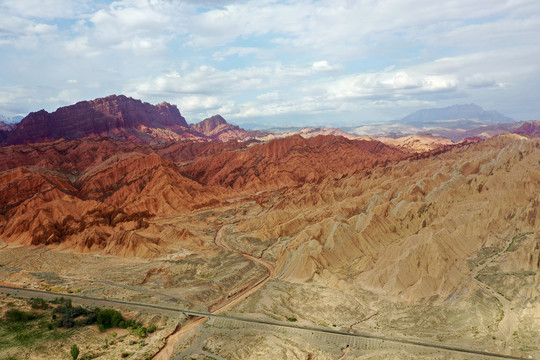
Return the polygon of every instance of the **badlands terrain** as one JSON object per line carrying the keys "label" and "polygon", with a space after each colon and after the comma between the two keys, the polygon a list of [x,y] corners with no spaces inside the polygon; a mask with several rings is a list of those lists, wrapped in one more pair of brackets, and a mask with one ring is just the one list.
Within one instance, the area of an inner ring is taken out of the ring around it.
{"label": "badlands terrain", "polygon": [[[513,132],[456,141],[426,134],[381,135],[376,138],[335,131],[318,134],[308,129],[285,136],[241,129],[217,115],[197,124],[188,124],[175,106],[164,103],[155,106],[122,96],[112,96],[45,112],[32,113],[16,125],[0,128],[0,275],[1,285],[104,299],[157,305],[187,311],[183,314],[144,309],[122,311],[159,327],[138,351],[99,349],[96,344],[110,335],[84,328],[73,335],[86,358],[113,359],[125,352],[129,358],[182,359],[456,359],[489,358],[485,353],[522,358],[540,358],[540,123],[530,122],[513,126]],[[0,358],[65,359],[70,349],[59,351],[58,340],[24,346],[0,347]],[[26,307],[24,300],[3,294],[2,312],[13,302]],[[190,316],[190,312],[227,315],[209,319]]]}

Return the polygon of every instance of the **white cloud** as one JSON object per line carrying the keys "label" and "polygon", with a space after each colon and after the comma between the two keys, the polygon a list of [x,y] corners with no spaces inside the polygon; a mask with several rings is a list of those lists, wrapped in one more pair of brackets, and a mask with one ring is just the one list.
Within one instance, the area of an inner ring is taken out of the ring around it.
{"label": "white cloud", "polygon": [[312,64],[312,68],[314,72],[323,73],[328,73],[340,71],[343,69],[343,66],[339,64],[331,65],[328,61],[324,60],[325,61],[317,61]]}
{"label": "white cloud", "polygon": [[255,47],[230,47],[225,50],[215,51],[212,56],[216,61],[222,61],[231,56],[238,56],[243,57],[255,54],[259,54],[263,51]]}
{"label": "white cloud", "polygon": [[[439,2],[424,0],[339,0],[328,2],[311,0],[289,1],[223,1],[121,0],[112,2],[53,0],[5,0],[0,3],[0,45],[2,49],[0,94],[6,95],[0,102],[0,110],[19,107],[20,112],[42,106],[52,108],[78,95],[86,99],[121,92],[146,100],[177,102],[185,114],[200,117],[208,113],[222,112],[236,118],[267,115],[310,114],[353,118],[355,112],[387,110],[389,114],[399,108],[450,102],[476,102],[486,107],[532,114],[539,113],[535,95],[540,89],[535,79],[540,78],[540,41],[540,2],[533,0],[505,1],[479,0],[474,2],[462,0]],[[80,92],[62,93],[66,88]]]}
{"label": "white cloud", "polygon": [[496,86],[502,86],[502,84],[499,84],[491,77],[481,73],[476,73],[471,76],[466,77],[465,82],[466,85],[471,88],[480,88]]}
{"label": "white cloud", "polygon": [[44,19],[65,18],[74,17],[82,11],[87,9],[86,4],[87,2],[83,0],[3,0],[2,5],[5,9],[19,16],[24,17]]}
{"label": "white cloud", "polygon": [[[381,83],[390,87],[394,89],[408,89],[417,88],[422,85],[416,80],[411,78],[406,72],[402,71],[397,71],[391,78],[386,80],[382,80]],[[392,70],[394,67],[390,67],[388,71]]]}

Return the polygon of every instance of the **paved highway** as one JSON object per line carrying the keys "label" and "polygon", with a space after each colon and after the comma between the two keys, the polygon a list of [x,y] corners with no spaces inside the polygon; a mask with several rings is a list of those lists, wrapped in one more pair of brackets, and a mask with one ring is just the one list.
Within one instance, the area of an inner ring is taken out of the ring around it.
{"label": "paved highway", "polygon": [[111,299],[105,299],[88,297],[80,295],[57,293],[39,290],[27,289],[5,286],[0,286],[0,292],[28,298],[35,297],[40,297],[48,299],[59,297],[68,298],[86,304],[99,305],[112,307],[114,306],[123,307],[138,308],[148,310],[155,310],[170,313],[179,313],[196,316],[210,318],[215,318],[230,319],[243,322],[268,325],[277,327],[297,329],[320,333],[335,334],[348,337],[379,340],[387,342],[404,344],[449,351],[465,354],[478,355],[490,358],[525,360],[525,358],[470,349],[447,345],[417,341],[413,340],[389,337],[366,333],[356,333],[352,334],[347,332],[331,329],[317,327],[303,326],[290,323],[237,317],[205,312],[170,307],[166,306],[131,302]]}

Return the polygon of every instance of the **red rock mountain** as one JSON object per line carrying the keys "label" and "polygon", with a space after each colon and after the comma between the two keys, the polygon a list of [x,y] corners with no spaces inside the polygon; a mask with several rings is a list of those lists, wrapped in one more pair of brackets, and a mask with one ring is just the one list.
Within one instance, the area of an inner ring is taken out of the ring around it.
{"label": "red rock mountain", "polygon": [[13,124],[3,123],[5,122],[0,121],[0,144],[5,141],[8,137],[9,133],[14,129],[15,125]]}
{"label": "red rock mountain", "polygon": [[382,164],[401,160],[410,156],[407,152],[386,145],[378,141],[354,140],[333,136],[318,136],[308,139],[296,135],[289,138],[273,140],[267,143],[253,146],[245,151],[225,151],[210,157],[202,158],[191,165],[184,167],[185,172],[204,184],[224,186],[239,189],[259,190],[293,186],[315,181],[329,174],[340,175],[350,174]]}
{"label": "red rock mountain", "polygon": [[127,141],[121,141],[102,137],[100,138],[86,138],[71,140],[60,139],[53,142],[40,143],[29,145],[17,145],[0,147],[0,171],[12,169],[23,166],[37,166],[51,170],[59,170],[75,175],[100,164],[113,156],[134,152],[145,155],[154,152],[165,160],[177,163],[188,163],[203,157],[214,155],[224,151],[238,150],[247,147],[246,143],[232,141],[227,143],[183,141],[163,144],[137,144]]}
{"label": "red rock mountain", "polygon": [[517,129],[513,131],[513,133],[529,137],[539,137],[540,135],[540,121],[532,121],[530,122],[526,122]]}
{"label": "red rock mountain", "polygon": [[229,124],[221,115],[215,115],[189,127],[193,130],[193,131],[210,139],[225,142],[232,140],[237,140],[244,141],[267,135],[266,133],[259,131],[247,131],[235,125]]}
{"label": "red rock mountain", "polygon": [[101,98],[90,101],[83,101],[71,106],[61,107],[51,114],[44,110],[32,113],[23,119],[8,136],[7,143],[12,144],[32,143],[63,138],[73,139],[88,136],[104,136],[135,141],[168,138],[174,139],[188,130],[188,125],[176,106],[164,103],[155,106],[122,95],[118,96],[114,95],[105,98]]}
{"label": "red rock mountain", "polygon": [[15,126],[14,124],[6,123],[2,121],[0,121],[0,131],[9,131],[13,130]]}
{"label": "red rock mountain", "polygon": [[223,117],[219,115],[215,115],[196,124],[192,125],[192,129],[203,134],[208,135],[212,134],[216,129],[221,128],[227,125],[229,125]]}
{"label": "red rock mountain", "polygon": [[[156,239],[136,238],[133,230],[144,230],[148,219],[218,204],[240,192],[248,194],[261,190],[295,187],[330,176],[342,176],[407,158],[410,154],[375,141],[350,140],[334,136],[320,136],[309,139],[295,136],[254,146],[239,142],[193,142],[187,141],[164,144],[138,144],[106,138],[87,138],[26,145],[13,145],[0,148],[0,236],[8,241],[25,245],[52,245],[82,251],[109,251],[123,255],[127,245],[139,256],[152,256],[159,253]],[[111,250],[110,245],[124,239],[124,235],[132,240]]]}
{"label": "red rock mountain", "polygon": [[62,138],[69,139],[74,139],[86,137],[108,137],[120,140],[126,140],[136,143],[145,143],[152,144],[183,140],[205,141],[214,140],[225,142],[232,140],[246,141],[266,134],[259,131],[248,131],[227,123],[221,116],[217,115],[191,126],[186,121],[176,106],[164,102],[158,105],[154,105],[121,95],[113,95],[89,101],[82,101],[70,106],[62,107],[51,113],[44,110],[31,113],[12,128],[6,124],[0,124],[0,144],[8,145],[34,143],[54,140]]}

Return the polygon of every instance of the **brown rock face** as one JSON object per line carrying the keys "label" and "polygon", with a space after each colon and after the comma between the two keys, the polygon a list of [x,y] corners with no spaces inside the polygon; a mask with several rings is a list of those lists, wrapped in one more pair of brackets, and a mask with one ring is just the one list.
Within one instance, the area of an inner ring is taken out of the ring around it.
{"label": "brown rock face", "polygon": [[532,121],[530,122],[526,122],[521,126],[513,132],[513,133],[529,137],[539,137],[540,135],[540,121]]}
{"label": "brown rock face", "polygon": [[[333,136],[321,136],[308,139],[297,136],[250,147],[246,143],[234,142],[222,143],[180,142],[156,145],[142,144],[103,138],[64,139],[46,143],[0,147],[0,235],[9,241],[27,245],[59,245],[84,251],[110,249],[110,242],[114,240],[120,254],[140,254],[133,248],[138,241],[152,254],[159,254],[159,244],[150,238],[144,241],[137,237],[123,238],[119,233],[144,228],[151,217],[190,211],[200,207],[217,205],[229,197],[235,197],[238,193],[297,186],[316,181],[326,176],[342,176],[361,170],[407,158],[409,154],[376,141],[353,141]],[[131,246],[127,253],[122,246]]]}
{"label": "brown rock face", "polygon": [[409,153],[390,147],[378,141],[352,140],[334,136],[319,136],[307,139],[297,135],[286,139],[279,139],[260,145],[254,145],[246,151],[240,152],[234,151],[221,153],[198,161],[191,165],[184,167],[186,172],[203,183],[211,185],[219,185],[239,189],[259,190],[300,185],[306,182],[313,182],[328,174],[341,175],[349,174],[381,164],[397,161],[409,157]]}
{"label": "brown rock face", "polygon": [[109,136],[115,138],[136,140],[145,138],[145,132],[147,138],[154,135],[146,129],[159,129],[176,134],[181,134],[187,130],[188,125],[176,106],[164,103],[155,106],[122,95],[118,96],[114,95],[105,98],[101,98],[90,101],[83,101],[71,106],[61,107],[51,114],[43,110],[30,114],[24,118],[7,137],[7,144],[22,144],[64,138],[73,139],[88,136]]}
{"label": "brown rock face", "polygon": [[10,132],[14,129],[15,125],[11,124],[3,123],[5,122],[0,121],[0,143],[4,142],[8,137]]}
{"label": "brown rock face", "polygon": [[196,124],[192,125],[192,129],[203,134],[207,135],[211,135],[218,127],[222,127],[226,125],[229,125],[223,117],[219,115],[215,115]]}
{"label": "brown rock face", "polygon": [[[98,165],[89,160],[87,170],[67,175],[65,171],[54,171],[35,166],[24,166],[0,172],[0,236],[10,242],[26,245],[62,245],[66,248],[87,251],[98,251],[109,247],[111,241],[120,241],[117,245],[134,246],[133,240],[144,248],[151,248],[153,253],[159,254],[155,239],[150,238],[146,240],[129,233],[134,230],[144,229],[149,226],[147,221],[154,216],[187,211],[207,203],[219,203],[220,196],[226,196],[227,191],[217,191],[211,187],[206,187],[184,176],[174,163],[164,160],[154,152],[147,155],[134,152],[112,156]],[[121,246],[116,250],[125,254],[140,254],[133,249],[128,252]],[[123,237],[125,231],[130,239]]]}
{"label": "brown rock face", "polygon": [[217,154],[223,151],[230,151],[237,150],[247,147],[245,143],[233,141],[228,143],[183,141],[171,143],[150,145],[145,143],[139,144],[102,137],[100,138],[86,138],[71,140],[62,139],[52,142],[39,143],[30,145],[17,145],[0,147],[0,171],[12,169],[23,166],[30,166],[34,165],[52,170],[61,170],[75,175],[99,164],[115,155],[119,155],[134,152],[142,154],[149,154],[154,152],[165,160],[177,163],[191,162],[199,158]]}
{"label": "brown rock face", "polygon": [[6,131],[8,132],[13,130],[15,126],[14,124],[5,123],[2,121],[0,121],[0,131]]}
{"label": "brown rock face", "polygon": [[215,115],[196,124],[190,126],[191,130],[208,138],[214,140],[225,142],[232,140],[237,140],[244,141],[259,137],[266,135],[266,133],[259,131],[247,131],[235,125],[229,124],[221,115]]}

